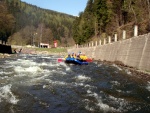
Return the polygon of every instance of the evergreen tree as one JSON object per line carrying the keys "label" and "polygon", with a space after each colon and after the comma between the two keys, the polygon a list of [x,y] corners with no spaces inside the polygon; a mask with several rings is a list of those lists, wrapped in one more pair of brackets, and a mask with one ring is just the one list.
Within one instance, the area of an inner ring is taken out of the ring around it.
{"label": "evergreen tree", "polygon": [[88,39],[89,39],[93,36],[94,32],[94,22],[93,7],[93,0],[89,0],[87,3],[87,6],[86,6],[82,19],[83,17],[83,26],[82,24],[83,28],[82,26],[83,34],[82,32],[83,38],[83,43],[88,41]]}
{"label": "evergreen tree", "polygon": [[93,0],[88,0],[87,5],[85,9],[84,14],[82,11],[79,15],[79,17],[77,17],[73,25],[73,35],[74,39],[77,44],[82,44],[89,41],[89,40],[93,34],[94,32],[94,28],[93,24],[94,26],[94,22],[93,7]]}
{"label": "evergreen tree", "polygon": [[105,32],[106,25],[108,24],[109,20],[109,12],[107,6],[106,0],[94,0],[94,12],[96,20],[97,32],[97,34],[102,34],[100,33]]}

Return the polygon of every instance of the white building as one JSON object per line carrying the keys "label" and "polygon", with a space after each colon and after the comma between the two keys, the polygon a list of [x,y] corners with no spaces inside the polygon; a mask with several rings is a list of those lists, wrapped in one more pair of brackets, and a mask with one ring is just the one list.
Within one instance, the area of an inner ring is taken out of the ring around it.
{"label": "white building", "polygon": [[50,48],[50,45],[45,43],[40,43],[40,47],[43,48]]}

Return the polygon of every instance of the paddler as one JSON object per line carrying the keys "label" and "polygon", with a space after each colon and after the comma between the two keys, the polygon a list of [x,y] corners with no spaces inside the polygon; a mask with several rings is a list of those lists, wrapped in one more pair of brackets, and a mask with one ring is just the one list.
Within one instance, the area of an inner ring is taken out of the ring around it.
{"label": "paddler", "polygon": [[72,53],[71,58],[76,58],[76,54],[74,53]]}
{"label": "paddler", "polygon": [[86,57],[85,53],[81,53],[83,54],[80,54],[80,58],[84,61],[87,60],[87,55]]}
{"label": "paddler", "polygon": [[87,57],[84,52],[82,55],[82,58],[84,61],[87,60]]}
{"label": "paddler", "polygon": [[65,60],[67,58],[71,58],[71,56],[69,52],[68,55],[65,56]]}
{"label": "paddler", "polygon": [[80,55],[82,54],[80,53],[78,53],[76,59],[81,60],[82,60]]}

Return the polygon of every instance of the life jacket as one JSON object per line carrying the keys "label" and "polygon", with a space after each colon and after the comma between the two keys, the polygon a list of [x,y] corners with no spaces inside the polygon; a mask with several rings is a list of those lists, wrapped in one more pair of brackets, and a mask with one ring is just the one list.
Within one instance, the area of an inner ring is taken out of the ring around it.
{"label": "life jacket", "polygon": [[83,60],[87,60],[87,56],[85,55],[80,55],[80,58]]}
{"label": "life jacket", "polygon": [[67,56],[66,54],[65,59],[67,58],[71,58],[70,54],[68,55]]}
{"label": "life jacket", "polygon": [[87,60],[87,56],[85,55],[83,55],[83,60]]}
{"label": "life jacket", "polygon": [[82,55],[80,55],[81,60],[85,59],[84,58],[84,56]]}

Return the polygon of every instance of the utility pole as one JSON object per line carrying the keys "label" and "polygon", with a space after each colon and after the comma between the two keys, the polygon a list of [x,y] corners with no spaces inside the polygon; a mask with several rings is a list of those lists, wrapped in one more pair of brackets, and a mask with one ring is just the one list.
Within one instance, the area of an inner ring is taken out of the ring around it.
{"label": "utility pole", "polygon": [[42,41],[42,32],[43,28],[41,24],[41,32],[40,37],[39,48],[42,47],[40,45]]}
{"label": "utility pole", "polygon": [[37,33],[34,33],[33,36],[33,46],[35,46],[35,40],[34,39],[36,34],[37,36]]}

